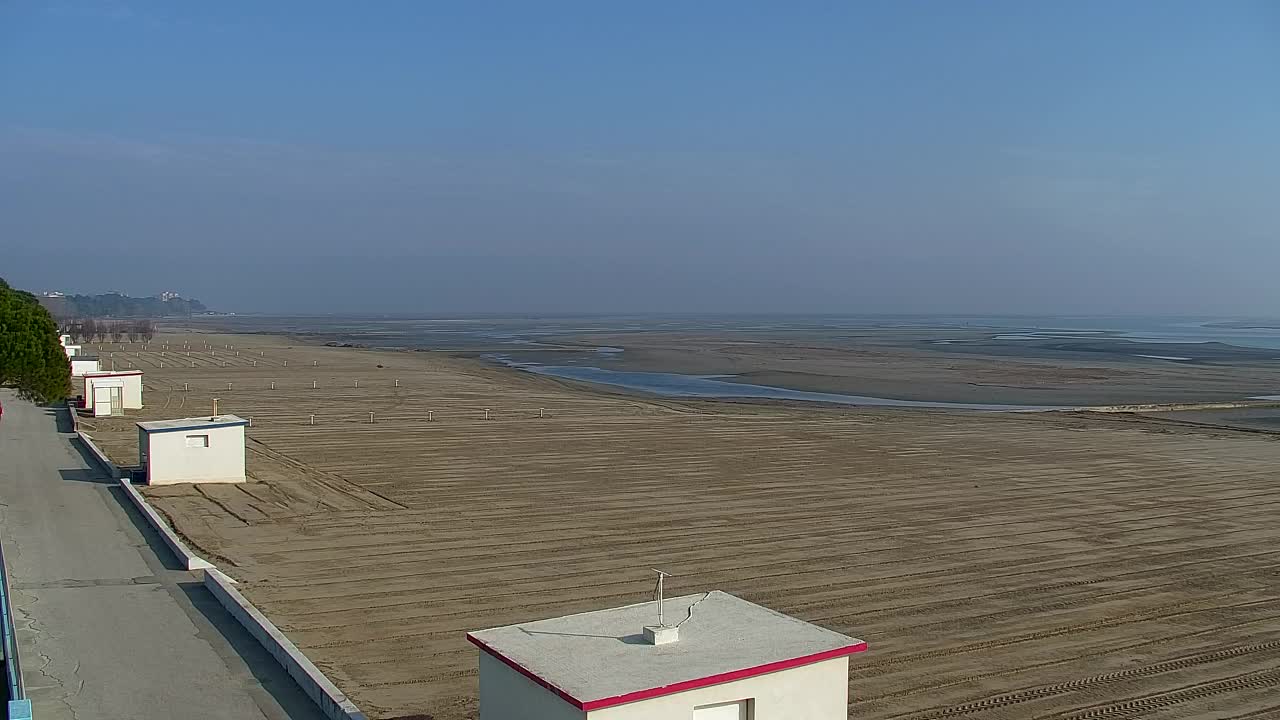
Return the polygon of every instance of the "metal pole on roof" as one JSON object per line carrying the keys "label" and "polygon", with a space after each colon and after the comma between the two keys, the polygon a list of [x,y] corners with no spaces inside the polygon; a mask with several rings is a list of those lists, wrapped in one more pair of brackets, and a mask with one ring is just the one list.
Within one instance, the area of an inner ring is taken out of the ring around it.
{"label": "metal pole on roof", "polygon": [[656,569],[651,570],[657,574],[658,578],[655,592],[658,612],[658,627],[665,627],[664,618],[664,579],[671,576],[670,574]]}

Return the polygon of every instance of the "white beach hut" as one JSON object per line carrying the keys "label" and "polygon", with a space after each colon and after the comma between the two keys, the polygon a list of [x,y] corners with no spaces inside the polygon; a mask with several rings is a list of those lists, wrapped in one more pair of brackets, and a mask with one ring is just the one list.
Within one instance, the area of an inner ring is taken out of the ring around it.
{"label": "white beach hut", "polygon": [[85,408],[93,411],[94,416],[119,415],[126,410],[143,408],[143,383],[141,370],[128,370],[126,371],[104,371],[88,372],[84,374],[84,400]]}
{"label": "white beach hut", "polygon": [[136,423],[139,430],[139,463],[146,471],[146,482],[151,485],[181,483],[230,483],[245,482],[245,428],[247,421],[235,415],[219,415]]}
{"label": "white beach hut", "polygon": [[89,373],[100,372],[100,362],[97,356],[83,355],[76,355],[70,358],[71,375],[74,377],[81,377]]}
{"label": "white beach hut", "polygon": [[866,643],[759,606],[723,592],[715,591],[665,600],[664,614],[675,622],[656,626],[653,602],[468,633],[468,640],[479,647],[480,720],[671,720],[751,720],[771,718],[794,720],[847,720],[849,656],[866,650]]}

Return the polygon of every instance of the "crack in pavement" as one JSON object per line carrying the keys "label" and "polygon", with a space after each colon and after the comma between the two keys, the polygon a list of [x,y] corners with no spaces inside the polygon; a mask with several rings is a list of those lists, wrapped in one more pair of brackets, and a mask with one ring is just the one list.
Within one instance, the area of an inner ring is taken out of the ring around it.
{"label": "crack in pavement", "polygon": [[17,583],[12,586],[17,590],[54,589],[124,586],[159,584],[160,580],[152,575],[128,578],[82,579],[70,578],[30,583]]}
{"label": "crack in pavement", "polygon": [[[59,695],[51,699],[64,705],[73,720],[78,720],[78,712],[70,701],[78,696],[84,687],[83,679],[79,677],[80,663],[78,659],[66,679],[60,677],[50,670],[55,662],[53,658],[39,649],[45,642],[58,639],[42,628],[29,611],[30,606],[39,602],[38,596],[31,595],[31,604],[26,608],[14,608],[22,615],[25,622],[23,629],[32,633],[31,643],[42,662],[40,666],[34,669],[39,675],[47,680],[49,684],[40,686],[40,689],[56,689]],[[75,689],[70,691],[67,683],[74,679]],[[40,698],[33,698],[36,702],[40,702]]]}

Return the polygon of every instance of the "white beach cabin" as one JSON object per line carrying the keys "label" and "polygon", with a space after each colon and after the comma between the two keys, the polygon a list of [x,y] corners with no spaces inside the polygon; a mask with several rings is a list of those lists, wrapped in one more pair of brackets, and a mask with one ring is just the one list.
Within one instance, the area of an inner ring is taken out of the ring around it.
{"label": "white beach cabin", "polygon": [[139,431],[139,464],[146,470],[146,482],[152,485],[181,483],[245,483],[245,428],[247,421],[235,415],[218,415],[137,423]]}
{"label": "white beach cabin", "polygon": [[125,410],[143,408],[143,383],[141,370],[129,370],[125,371],[100,371],[84,373],[84,401],[86,409],[93,410],[94,416],[123,415]]}
{"label": "white beach cabin", "polygon": [[468,633],[467,639],[479,647],[480,720],[496,720],[848,720],[848,656],[866,650],[867,643],[782,614],[719,591],[667,599],[664,604],[665,626],[657,626],[654,602]]}
{"label": "white beach cabin", "polygon": [[100,371],[100,362],[97,356],[83,355],[77,355],[70,358],[71,374],[74,377],[81,377],[89,373]]}
{"label": "white beach cabin", "polygon": [[81,347],[80,345],[71,344],[71,339],[70,335],[59,335],[59,340],[68,358],[74,357],[79,354]]}

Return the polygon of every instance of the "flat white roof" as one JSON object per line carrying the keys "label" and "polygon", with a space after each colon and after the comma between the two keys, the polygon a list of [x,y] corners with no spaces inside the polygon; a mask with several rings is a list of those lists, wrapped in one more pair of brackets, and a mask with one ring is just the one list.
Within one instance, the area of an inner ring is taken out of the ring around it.
{"label": "flat white roof", "polygon": [[147,432],[166,432],[188,430],[207,429],[247,425],[247,421],[237,416],[228,414],[224,415],[140,422],[136,423],[138,427]]}
{"label": "flat white roof", "polygon": [[679,623],[679,641],[657,646],[644,642],[642,627],[657,624],[656,603],[652,602],[472,632],[466,636],[473,644],[555,693],[578,709],[594,710],[791,668],[863,651],[867,643],[791,617],[719,591],[666,599],[663,616],[669,626]]}
{"label": "flat white roof", "polygon": [[106,377],[115,376],[138,375],[143,375],[143,370],[115,370],[117,371],[106,370],[88,373],[84,377]]}

